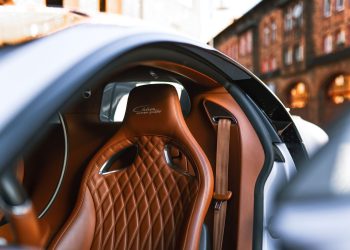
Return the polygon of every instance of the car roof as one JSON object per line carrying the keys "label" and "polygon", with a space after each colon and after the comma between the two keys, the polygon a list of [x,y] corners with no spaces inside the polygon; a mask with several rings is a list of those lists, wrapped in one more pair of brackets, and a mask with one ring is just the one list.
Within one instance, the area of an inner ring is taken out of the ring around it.
{"label": "car roof", "polygon": [[[6,147],[6,152],[0,152],[0,158],[7,159],[6,165],[11,161],[10,157],[14,157],[23,147],[23,142],[28,142],[33,135],[50,117],[55,111],[59,110],[68,98],[81,89],[87,82],[111,63],[126,53],[141,49],[148,45],[159,48],[160,44],[168,46],[165,50],[187,55],[189,60],[196,61],[200,60],[202,64],[192,62],[192,66],[199,67],[208,74],[214,74],[225,85],[235,82],[254,100],[266,109],[265,113],[273,115],[278,112],[288,124],[292,121],[282,104],[260,80],[242,66],[205,44],[171,33],[156,31],[152,28],[135,26],[131,27],[106,24],[82,23],[71,27],[42,38],[19,45],[0,49],[0,147]],[[270,109],[275,110],[271,114]],[[182,58],[181,62],[186,63]]]}
{"label": "car roof", "polygon": [[[12,161],[9,157],[13,157],[24,146],[23,141],[29,141],[40,124],[44,124],[49,115],[53,113],[53,109],[57,110],[63,105],[62,101],[83,87],[84,82],[88,81],[88,77],[92,77],[91,72],[98,72],[96,67],[103,67],[123,54],[136,48],[155,43],[185,44],[202,48],[208,51],[213,49],[182,37],[162,32],[158,32],[142,27],[129,28],[113,25],[93,24],[89,23],[74,26],[42,38],[9,48],[5,48],[0,60],[0,142],[6,149],[2,158],[7,159],[5,165]],[[0,171],[4,169],[0,165]]]}
{"label": "car roof", "polygon": [[[40,39],[18,46],[6,49],[2,54],[0,61],[0,131],[16,114],[22,108],[29,104],[37,95],[51,84],[56,79],[68,71],[76,64],[95,52],[111,43],[120,43],[120,48],[121,52],[148,41],[167,41],[189,43],[193,42],[173,35],[153,32],[144,28],[128,28],[120,26],[93,24],[81,24],[56,33],[47,37]],[[133,37],[138,36],[139,38],[123,44],[122,40]]]}

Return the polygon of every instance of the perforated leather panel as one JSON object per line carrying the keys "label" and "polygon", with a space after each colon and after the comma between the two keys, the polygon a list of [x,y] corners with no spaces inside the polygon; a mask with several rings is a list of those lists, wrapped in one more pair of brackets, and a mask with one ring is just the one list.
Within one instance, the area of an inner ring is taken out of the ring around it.
{"label": "perforated leather panel", "polygon": [[101,160],[97,160],[96,167],[88,181],[87,186],[93,198],[96,214],[96,222],[94,238],[92,245],[92,249],[177,249],[182,240],[180,231],[186,220],[198,188],[197,182],[194,177],[182,175],[169,167],[165,161],[163,152],[167,138],[155,136],[141,136],[133,141],[138,147],[138,154],[133,165],[124,170],[102,176],[98,172],[101,163],[111,155],[117,147],[111,147],[101,155]]}

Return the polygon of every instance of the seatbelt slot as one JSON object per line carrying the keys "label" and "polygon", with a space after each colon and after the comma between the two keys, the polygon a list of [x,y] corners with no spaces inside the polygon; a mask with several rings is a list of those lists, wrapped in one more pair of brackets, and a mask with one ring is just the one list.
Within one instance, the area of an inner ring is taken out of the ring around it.
{"label": "seatbelt slot", "polygon": [[237,121],[233,114],[227,110],[223,107],[217,104],[207,100],[205,101],[204,102],[204,106],[208,116],[213,124],[217,125],[220,119],[221,120],[226,120],[226,119],[231,121],[231,124],[237,124]]}

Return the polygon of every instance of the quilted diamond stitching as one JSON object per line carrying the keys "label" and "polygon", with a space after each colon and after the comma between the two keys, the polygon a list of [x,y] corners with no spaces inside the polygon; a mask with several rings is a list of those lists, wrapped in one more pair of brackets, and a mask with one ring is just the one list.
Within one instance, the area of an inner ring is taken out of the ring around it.
{"label": "quilted diamond stitching", "polygon": [[139,153],[134,163],[123,171],[102,176],[97,173],[101,166],[100,162],[104,161],[119,149],[115,146],[108,148],[97,162],[90,178],[88,178],[87,186],[92,195],[96,210],[96,221],[95,236],[93,241],[92,248],[107,249],[175,249],[180,240],[182,227],[187,222],[185,217],[191,206],[198,189],[198,184],[195,178],[182,175],[167,166],[163,155],[163,151],[166,141],[163,137],[151,136],[143,136],[134,139],[139,148]]}

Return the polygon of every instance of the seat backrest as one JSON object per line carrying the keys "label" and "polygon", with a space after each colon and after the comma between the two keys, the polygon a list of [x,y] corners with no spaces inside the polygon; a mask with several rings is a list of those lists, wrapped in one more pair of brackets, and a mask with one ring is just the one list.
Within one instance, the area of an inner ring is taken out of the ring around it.
{"label": "seat backrest", "polygon": [[88,165],[81,186],[76,206],[67,222],[49,248],[70,249],[198,249],[199,240],[203,221],[210,203],[213,191],[213,176],[210,164],[202,150],[188,129],[182,114],[178,97],[175,88],[169,85],[146,85],[133,89],[130,93],[125,117],[121,127],[111,139],[101,148]]}

